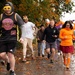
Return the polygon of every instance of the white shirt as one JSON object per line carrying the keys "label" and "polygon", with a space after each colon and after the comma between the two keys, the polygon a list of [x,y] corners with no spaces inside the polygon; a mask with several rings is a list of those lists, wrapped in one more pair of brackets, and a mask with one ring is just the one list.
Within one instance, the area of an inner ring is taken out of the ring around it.
{"label": "white shirt", "polygon": [[24,26],[23,24],[21,28],[22,30],[22,34],[21,38],[25,38],[34,39],[33,33],[34,33],[33,27],[34,29],[35,25],[35,24],[31,22],[26,22],[28,23],[24,23]]}

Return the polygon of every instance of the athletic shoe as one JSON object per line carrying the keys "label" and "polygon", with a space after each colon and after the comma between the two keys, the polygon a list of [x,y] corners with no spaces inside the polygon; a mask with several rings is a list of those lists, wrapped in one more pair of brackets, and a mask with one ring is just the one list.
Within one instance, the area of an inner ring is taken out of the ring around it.
{"label": "athletic shoe", "polygon": [[26,58],[22,58],[24,59],[21,61],[26,62]]}
{"label": "athletic shoe", "polygon": [[49,59],[51,55],[49,53],[47,56],[48,60]]}
{"label": "athletic shoe", "polygon": [[10,70],[10,74],[8,75],[16,75],[14,71]]}
{"label": "athletic shoe", "polygon": [[42,56],[43,57],[44,57],[43,53]]}
{"label": "athletic shoe", "polygon": [[5,66],[5,61],[1,60],[0,61],[3,66]]}
{"label": "athletic shoe", "polygon": [[10,63],[7,63],[7,67],[6,68],[8,72],[10,69]]}
{"label": "athletic shoe", "polygon": [[51,58],[50,63],[53,63],[53,60]]}

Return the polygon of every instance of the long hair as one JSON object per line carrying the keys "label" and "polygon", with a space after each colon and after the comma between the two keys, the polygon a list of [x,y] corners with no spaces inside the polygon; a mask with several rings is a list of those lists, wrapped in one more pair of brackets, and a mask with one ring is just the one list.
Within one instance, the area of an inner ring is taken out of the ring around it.
{"label": "long hair", "polygon": [[63,28],[65,28],[68,22],[70,25],[70,29],[73,29],[72,23],[70,21],[66,21],[62,27]]}

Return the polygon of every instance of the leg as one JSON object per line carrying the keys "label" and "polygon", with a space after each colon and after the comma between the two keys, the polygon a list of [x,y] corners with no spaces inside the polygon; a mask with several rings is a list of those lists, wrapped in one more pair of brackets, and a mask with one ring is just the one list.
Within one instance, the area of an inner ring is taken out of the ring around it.
{"label": "leg", "polygon": [[46,42],[46,53],[48,54],[47,57],[49,60],[50,56],[50,44]]}
{"label": "leg", "polygon": [[26,61],[26,57],[27,47],[27,38],[25,38],[23,42],[23,61]]}
{"label": "leg", "polygon": [[[2,64],[5,64],[5,62],[7,63],[7,67],[6,68],[8,72],[10,70],[10,64],[9,63],[11,63],[9,62],[9,59],[7,55],[6,52],[4,52],[0,54],[0,57],[2,60],[1,62]],[[3,61],[3,60],[5,60]],[[6,61],[4,62],[4,61]]]}
{"label": "leg", "polygon": [[38,43],[38,56],[40,56],[40,49],[41,43]]}
{"label": "leg", "polygon": [[9,62],[8,56],[7,56],[6,52],[2,52],[1,54],[0,52],[0,57],[1,59],[7,61],[5,62]]}
{"label": "leg", "polygon": [[64,64],[66,67],[67,63],[67,54],[65,53],[63,53],[63,58]]}
{"label": "leg", "polygon": [[34,41],[32,39],[28,39],[28,45],[32,52],[32,58],[35,59],[33,47],[32,42]]}
{"label": "leg", "polygon": [[52,48],[51,50],[52,54],[51,53],[51,58],[53,61],[55,54],[55,48]]}
{"label": "leg", "polygon": [[51,43],[50,43],[51,55],[50,63],[51,62],[52,64],[55,56],[55,52],[56,48],[55,42]]}
{"label": "leg", "polygon": [[8,62],[9,62],[9,61],[8,57],[6,53],[7,49],[6,44],[5,42],[0,42],[0,58],[5,61]]}
{"label": "leg", "polygon": [[10,62],[10,70],[14,71],[15,67],[15,59],[14,54],[8,52],[7,54]]}
{"label": "leg", "polygon": [[46,44],[45,45],[45,41],[44,44],[42,41],[41,46],[42,52],[42,56],[44,56],[44,52]]}
{"label": "leg", "polygon": [[15,41],[8,41],[6,47],[7,45],[7,55],[9,59],[10,65],[10,75],[14,75],[15,74],[14,69],[15,71],[15,60],[14,53],[16,45],[17,42]]}
{"label": "leg", "polygon": [[70,65],[71,59],[71,53],[67,53],[67,62],[66,67],[68,70]]}

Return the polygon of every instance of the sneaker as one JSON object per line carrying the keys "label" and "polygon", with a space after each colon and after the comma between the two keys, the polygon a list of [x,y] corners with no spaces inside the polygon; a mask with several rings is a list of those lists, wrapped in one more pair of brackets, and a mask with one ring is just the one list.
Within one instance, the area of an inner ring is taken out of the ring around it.
{"label": "sneaker", "polygon": [[51,58],[50,63],[53,63],[53,60]]}
{"label": "sneaker", "polygon": [[43,53],[42,56],[43,57],[44,57]]}
{"label": "sneaker", "polygon": [[69,70],[69,66],[66,66],[66,69]]}
{"label": "sneaker", "polygon": [[49,59],[51,55],[49,53],[47,56],[48,60]]}
{"label": "sneaker", "polygon": [[26,61],[26,57],[25,59],[24,57],[22,61],[25,62]]}
{"label": "sneaker", "polygon": [[6,68],[8,72],[10,69],[10,63],[7,63],[7,67]]}
{"label": "sneaker", "polygon": [[59,55],[57,56],[60,56],[60,52],[56,53]]}
{"label": "sneaker", "polygon": [[40,53],[38,53],[38,56],[40,56]]}
{"label": "sneaker", "polygon": [[5,61],[2,60],[0,61],[3,66],[5,66]]}
{"label": "sneaker", "polygon": [[10,70],[10,74],[8,75],[16,75],[14,71]]}

